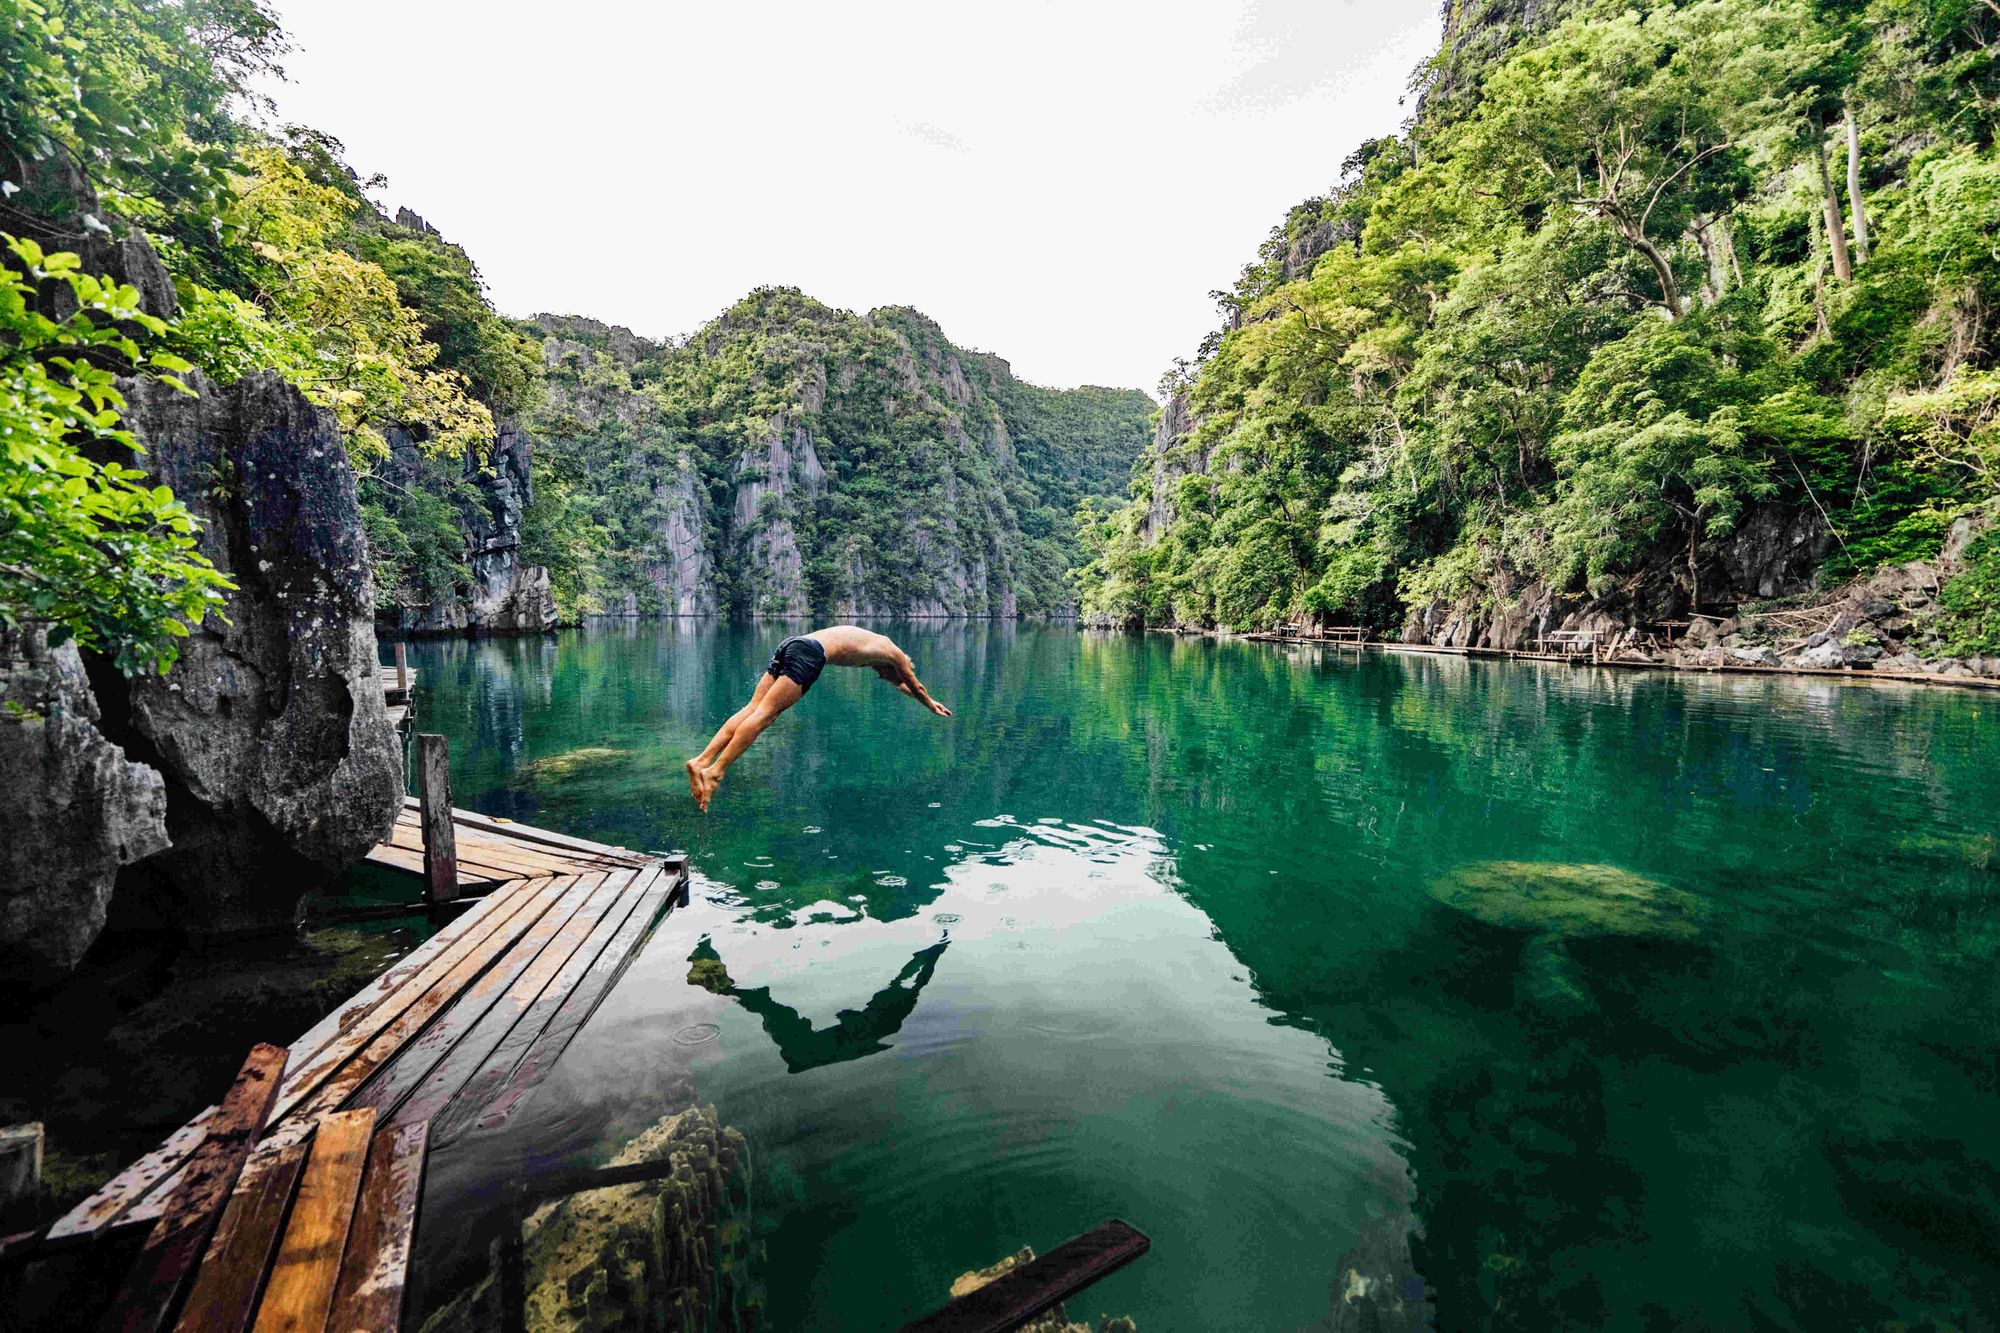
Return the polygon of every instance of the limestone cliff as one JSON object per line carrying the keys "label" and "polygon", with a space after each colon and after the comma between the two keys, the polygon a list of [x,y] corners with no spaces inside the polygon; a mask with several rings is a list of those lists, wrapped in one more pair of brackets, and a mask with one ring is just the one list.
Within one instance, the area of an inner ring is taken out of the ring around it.
{"label": "limestone cliff", "polygon": [[[463,463],[462,514],[469,581],[441,598],[399,594],[385,617],[399,633],[420,634],[544,632],[556,626],[558,611],[546,569],[525,563],[521,557],[524,514],[534,495],[530,468],[534,440],[520,421],[502,419],[493,442],[487,449],[469,451]],[[424,470],[417,443],[406,431],[390,428],[391,458],[383,469],[390,483],[407,488],[419,484]]]}
{"label": "limestone cliff", "polygon": [[101,733],[99,709],[74,645],[48,649],[43,631],[16,632],[0,629],[0,775],[18,831],[0,841],[0,975],[33,985],[75,965],[103,927],[115,876],[121,867],[168,848],[165,787],[159,772],[133,761]]}
{"label": "limestone cliff", "polygon": [[612,614],[744,614],[785,617],[996,617],[1069,613],[1074,601],[1065,575],[1074,554],[1072,513],[1079,499],[1120,494],[1153,404],[1136,390],[1047,390],[1020,382],[1003,359],[952,346],[935,323],[912,309],[887,308],[864,315],[830,309],[794,290],[757,291],[682,343],[649,342],[628,331],[575,317],[538,316],[548,374],[548,405],[532,424],[544,447],[568,462],[603,537],[593,573],[596,608]]}
{"label": "limestone cliff", "polygon": [[237,586],[184,644],[179,660],[165,677],[125,678],[99,665],[90,673],[110,737],[165,778],[170,849],[128,867],[119,876],[112,919],[203,934],[269,927],[287,922],[304,891],[355,861],[388,832],[403,794],[400,751],[384,710],[373,621],[374,591],[347,455],[334,419],[274,375],[262,372],[225,387],[191,376],[192,397],[152,382],[127,384],[127,423],[146,448],[143,464],[202,520],[201,549]]}
{"label": "limestone cliff", "polygon": [[[373,628],[374,592],[350,464],[334,417],[269,372],[221,386],[195,373],[186,395],[156,381],[122,380],[126,425],[145,452],[120,458],[169,486],[201,523],[200,549],[236,586],[190,637],[167,675],[127,678],[106,661],[65,648],[49,653],[39,630],[9,635],[0,646],[0,691],[6,701],[0,769],[18,798],[7,807],[4,863],[0,861],[0,951],[11,959],[10,981],[72,968],[107,924],[163,928],[199,935],[289,925],[302,894],[362,856],[391,827],[402,796],[400,752],[384,711]],[[137,235],[92,242],[86,262],[140,289],[151,312],[171,317],[175,292],[152,248]]]}

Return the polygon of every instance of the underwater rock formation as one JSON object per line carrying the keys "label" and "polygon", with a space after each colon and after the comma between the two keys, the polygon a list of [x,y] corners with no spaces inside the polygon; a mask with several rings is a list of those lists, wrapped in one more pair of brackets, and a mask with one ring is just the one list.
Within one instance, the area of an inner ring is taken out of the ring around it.
{"label": "underwater rock formation", "polygon": [[1565,941],[1610,936],[1689,942],[1700,934],[1698,899],[1615,865],[1492,861],[1465,865],[1431,882],[1429,892],[1440,902],[1499,929],[1528,932],[1532,936],[1523,952],[1519,989],[1523,1000],[1555,1010],[1587,1010],[1593,1006],[1586,983],[1575,972]]}
{"label": "underwater rock formation", "polygon": [[[613,1330],[672,1330],[676,1333],[719,1333],[757,1328],[762,1295],[750,1278],[753,1256],[747,1221],[749,1173],[746,1144],[740,1131],[721,1125],[713,1106],[698,1106],[661,1118],[608,1162],[611,1166],[670,1160],[673,1169],[665,1179],[579,1193],[540,1209],[525,1222],[526,1327],[536,1333],[609,1333]],[[501,1326],[498,1284],[490,1275],[426,1320],[423,1333],[469,1333]]]}

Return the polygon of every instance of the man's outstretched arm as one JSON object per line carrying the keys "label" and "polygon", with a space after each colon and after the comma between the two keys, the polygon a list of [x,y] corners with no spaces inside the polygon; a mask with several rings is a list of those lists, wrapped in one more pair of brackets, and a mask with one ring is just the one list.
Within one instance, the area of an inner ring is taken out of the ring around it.
{"label": "man's outstretched arm", "polygon": [[949,717],[953,715],[951,710],[931,696],[916,675],[908,655],[897,648],[891,664],[877,669],[880,674],[902,692],[914,699],[938,716]]}

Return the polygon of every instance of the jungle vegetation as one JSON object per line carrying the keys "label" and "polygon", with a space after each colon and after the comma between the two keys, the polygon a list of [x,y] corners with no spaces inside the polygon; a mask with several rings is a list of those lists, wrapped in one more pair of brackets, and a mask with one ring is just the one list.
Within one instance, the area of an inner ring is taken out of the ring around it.
{"label": "jungle vegetation", "polygon": [[[1086,612],[1114,622],[1254,628],[1318,618],[1395,630],[1416,612],[1444,607],[1477,615],[1529,584],[1598,599],[1648,580],[1684,612],[1715,592],[1715,549],[1764,505],[1812,511],[1831,536],[1818,577],[1832,581],[1891,562],[1934,558],[1956,518],[1991,518],[2000,453],[2000,376],[1993,359],[2000,290],[2000,163],[1993,139],[2000,110],[2000,10],[1976,0],[1671,0],[1537,5],[1532,27],[1513,3],[1449,5],[1445,45],[1419,77],[1422,108],[1400,136],[1363,143],[1344,159],[1337,187],[1294,208],[1219,302],[1224,325],[1163,382],[1171,424],[1138,468],[1127,505],[1082,516],[1090,562],[1079,575]],[[1946,640],[1959,651],[2000,650],[1990,596],[2000,569],[1990,538],[1969,552],[1973,567],[1946,596]]]}

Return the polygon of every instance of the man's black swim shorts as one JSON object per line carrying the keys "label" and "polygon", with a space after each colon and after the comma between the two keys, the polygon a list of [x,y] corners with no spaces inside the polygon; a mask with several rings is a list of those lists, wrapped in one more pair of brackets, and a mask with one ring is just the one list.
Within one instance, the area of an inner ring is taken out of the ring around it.
{"label": "man's black swim shorts", "polygon": [[795,636],[786,639],[777,647],[766,672],[773,677],[787,677],[799,685],[802,694],[810,689],[823,670],[826,660],[825,650],[817,640],[809,636]]}

